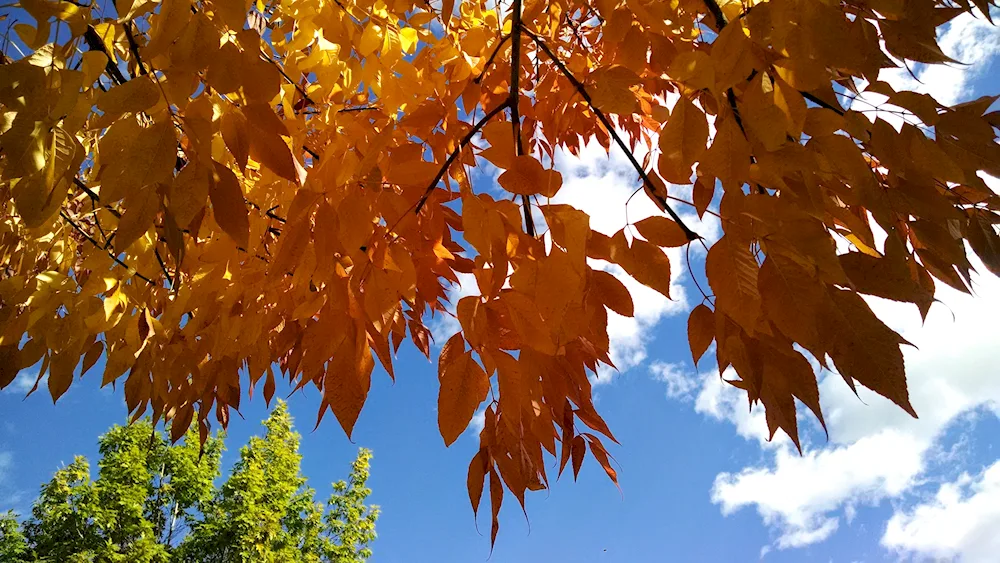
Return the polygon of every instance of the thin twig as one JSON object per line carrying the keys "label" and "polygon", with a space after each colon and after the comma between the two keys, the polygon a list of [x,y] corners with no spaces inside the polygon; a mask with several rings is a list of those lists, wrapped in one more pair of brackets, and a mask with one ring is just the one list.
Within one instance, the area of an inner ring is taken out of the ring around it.
{"label": "thin twig", "polygon": [[495,58],[506,42],[511,37],[509,34],[501,37],[497,46],[487,60],[481,72],[473,81],[475,84],[479,84],[484,77],[487,71],[491,66]]}
{"label": "thin twig", "polygon": [[[119,258],[111,251],[106,251],[109,257],[113,259],[115,263],[129,271],[130,273],[146,282],[150,285],[157,286],[158,284],[137,271]],[[70,218],[64,211],[60,210],[59,215],[66,221],[79,233],[98,249],[103,247],[77,223]]]}
{"label": "thin twig", "polygon": [[317,104],[313,101],[302,87],[290,77],[278,63],[266,55],[263,50],[260,50],[260,55],[261,59],[272,64],[286,80],[289,84],[293,85],[296,89],[310,105],[315,105]]}
{"label": "thin twig", "polygon": [[[594,105],[584,86],[556,56],[543,40],[527,29],[522,29],[523,33],[527,34],[553,62],[576,89],[586,102],[613,139],[626,156],[652,194],[655,194],[656,188],[643,168],[635,158],[631,151],[621,138],[605,114]],[[701,239],[700,235],[691,230],[668,204],[662,196],[660,203],[669,215],[681,228],[689,240]]]}
{"label": "thin twig", "polygon": [[437,185],[449,168],[451,164],[455,161],[477,133],[494,117],[498,114],[507,109],[510,104],[509,98],[485,114],[459,142],[458,146],[455,149],[449,156],[427,188],[414,208],[414,213],[418,214]]}

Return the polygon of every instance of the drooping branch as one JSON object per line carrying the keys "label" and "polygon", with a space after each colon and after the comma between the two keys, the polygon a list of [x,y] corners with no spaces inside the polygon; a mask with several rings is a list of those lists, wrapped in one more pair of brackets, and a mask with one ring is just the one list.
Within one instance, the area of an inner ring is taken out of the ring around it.
{"label": "drooping branch", "polygon": [[417,203],[414,208],[414,213],[418,214],[437,185],[446,173],[452,163],[458,158],[461,153],[474,137],[490,120],[498,114],[507,109],[510,104],[509,98],[491,110],[473,126],[467,134],[460,140],[458,145],[443,164]]}
{"label": "drooping branch", "polygon": [[[529,36],[538,47],[550,58],[560,71],[570,82],[592,110],[614,141],[624,153],[648,189],[650,193],[655,195],[656,187],[651,180],[648,175],[627,146],[603,111],[596,107],[582,82],[577,78],[571,72],[542,39],[527,29],[522,29],[523,33]],[[678,224],[689,240],[697,240],[703,238],[690,229],[662,197],[659,202],[664,208],[672,220]]]}

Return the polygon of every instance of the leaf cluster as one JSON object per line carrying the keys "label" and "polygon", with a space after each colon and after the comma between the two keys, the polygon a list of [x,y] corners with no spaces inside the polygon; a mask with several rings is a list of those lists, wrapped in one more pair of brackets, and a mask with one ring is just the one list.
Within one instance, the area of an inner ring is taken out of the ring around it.
{"label": "leaf cluster", "polygon": [[[611,364],[608,315],[633,315],[634,305],[624,285],[598,265],[614,263],[637,281],[669,297],[672,267],[664,249],[705,245],[703,300],[690,314],[689,341],[697,361],[713,344],[720,374],[732,367],[751,404],[763,404],[772,436],[780,428],[798,445],[796,399],[823,421],[811,359],[892,400],[912,415],[899,336],[874,315],[862,294],[913,303],[926,316],[939,282],[969,293],[975,253],[986,270],[1000,274],[999,200],[983,177],[1000,175],[996,95],[948,107],[926,94],[896,90],[881,78],[885,68],[954,62],[936,44],[937,29],[966,12],[990,19],[993,0],[511,0],[444,0],[439,7],[413,0],[128,0],[89,6],[52,0],[21,0],[34,21],[13,26],[25,56],[5,57],[0,85],[0,191],[5,212],[0,233],[0,388],[37,363],[54,400],[103,358],[103,385],[122,381],[129,410],[170,422],[175,441],[192,425],[207,439],[212,417],[224,427],[245,394],[261,386],[269,402],[279,377],[321,391],[320,420],[330,410],[350,436],[365,403],[376,362],[394,378],[393,356],[407,338],[428,357],[432,349],[428,318],[449,313],[448,288],[470,273],[479,292],[454,304],[461,330],[444,345],[439,360],[441,434],[450,445],[482,408],[486,422],[467,482],[474,509],[489,482],[494,539],[505,490],[523,505],[525,492],[547,488],[546,455],[579,470],[587,452],[616,480],[605,443],[615,438],[594,407],[589,377]],[[664,213],[606,236],[572,205],[552,203],[564,181],[552,163],[592,142],[624,152],[636,170],[636,184]],[[725,236],[710,246],[673,207],[717,215]],[[500,191],[473,187],[474,169],[498,167]]]}

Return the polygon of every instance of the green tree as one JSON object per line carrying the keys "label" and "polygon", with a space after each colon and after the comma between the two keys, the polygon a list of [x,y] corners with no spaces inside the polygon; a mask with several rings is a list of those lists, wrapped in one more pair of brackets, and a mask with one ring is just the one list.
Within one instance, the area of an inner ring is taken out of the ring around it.
{"label": "green tree", "polygon": [[180,525],[191,520],[198,505],[211,497],[214,479],[218,476],[222,445],[221,438],[209,438],[202,453],[196,431],[191,430],[179,444],[171,445],[164,433],[155,431],[150,421],[143,421],[125,426],[115,426],[99,439],[98,478],[92,481],[89,462],[79,455],[67,466],[58,470],[50,481],[43,486],[23,527],[30,553],[27,560],[68,562],[79,561],[158,563],[169,563],[172,543]]}
{"label": "green tree", "polygon": [[12,512],[0,516],[0,561],[90,563],[272,562],[291,563],[362,563],[370,557],[379,508],[365,506],[371,451],[361,449],[347,481],[338,481],[326,506],[315,500],[315,493],[301,473],[300,436],[294,429],[286,404],[280,401],[265,423],[265,436],[251,438],[225,482],[216,487],[223,447],[222,437],[210,437],[201,451],[197,431],[192,428],[176,446],[148,421],[114,427],[99,439],[98,477],[92,481],[90,464],[82,456],[60,469],[44,484],[27,520],[21,526]]}
{"label": "green tree", "polygon": [[366,485],[370,470],[371,451],[362,448],[352,466],[352,470],[348,482],[339,481],[333,485],[334,491],[328,502],[329,510],[325,517],[325,536],[323,540],[323,561],[334,563],[364,563],[372,554],[370,545],[376,538],[375,526],[379,513],[378,506],[367,506],[363,503],[372,492]]}
{"label": "green tree", "polygon": [[327,504],[328,512],[315,499],[315,490],[306,486],[306,479],[301,475],[300,435],[293,430],[293,422],[284,402],[279,401],[271,415],[264,423],[266,430],[264,437],[254,437],[241,450],[239,460],[213,500],[205,505],[203,519],[196,524],[181,546],[178,559],[189,562],[241,562],[347,563],[362,562],[371,556],[370,544],[375,538],[375,524],[378,514],[378,507],[366,507],[364,502],[371,491],[366,486],[371,456],[371,451],[362,449],[353,465],[349,482],[338,481]]}
{"label": "green tree", "polygon": [[292,421],[285,403],[279,401],[271,415],[264,423],[266,433],[264,437],[254,437],[240,450],[240,458],[229,477],[215,496],[204,508],[204,518],[194,526],[191,534],[183,542],[181,551],[184,561],[224,562],[237,561],[282,562],[296,560],[295,552],[299,546],[294,536],[285,524],[298,493],[304,487],[305,479],[300,473],[299,435],[292,430]]}
{"label": "green tree", "polygon": [[0,561],[7,562],[12,562],[23,561],[27,555],[28,549],[27,541],[23,533],[17,520],[16,514],[12,511],[8,511],[5,513],[0,514]]}

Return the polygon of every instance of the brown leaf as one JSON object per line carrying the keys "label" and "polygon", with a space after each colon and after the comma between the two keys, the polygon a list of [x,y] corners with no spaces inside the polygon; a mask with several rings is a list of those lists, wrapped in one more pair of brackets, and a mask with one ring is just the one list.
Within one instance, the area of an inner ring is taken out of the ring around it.
{"label": "brown leaf", "polygon": [[682,228],[675,222],[665,217],[659,216],[654,216],[642,220],[636,223],[635,227],[646,240],[655,245],[662,247],[680,247],[690,242]]}
{"label": "brown leaf", "polygon": [[587,449],[585,440],[583,435],[578,435],[572,440],[571,449],[572,461],[574,480],[576,480],[583,462]]}
{"label": "brown leaf", "polygon": [[761,305],[761,297],[758,291],[758,266],[748,246],[726,235],[710,248],[706,258],[705,267],[707,277],[716,299],[716,312],[720,311],[730,316],[750,334],[755,332]]}
{"label": "brown leaf", "polygon": [[440,431],[446,446],[450,446],[466,429],[474,414],[476,409],[486,398],[490,388],[489,378],[480,366],[473,360],[471,352],[464,352],[453,360],[440,374],[440,389],[438,401],[438,420]]}
{"label": "brown leaf", "polygon": [[711,344],[715,337],[715,319],[713,311],[703,304],[700,304],[691,311],[688,321],[688,338],[695,366]]}
{"label": "brown leaf", "polygon": [[988,270],[994,274],[1000,276],[1000,239],[987,212],[980,210],[970,211],[968,231],[968,242]]}
{"label": "brown leaf", "polygon": [[602,303],[610,309],[623,316],[628,317],[632,317],[634,313],[634,307],[632,298],[624,284],[611,274],[601,270],[592,270],[592,276],[593,288]]}
{"label": "brown leaf", "polygon": [[894,300],[914,303],[918,305],[925,317],[927,309],[933,301],[933,292],[926,289],[918,282],[910,272],[910,267],[904,262],[894,260],[890,257],[876,258],[860,252],[852,252],[838,256],[840,261],[852,284],[858,292]]}
{"label": "brown leaf", "polygon": [[831,344],[829,354],[842,377],[856,380],[869,389],[892,401],[916,419],[916,414],[909,401],[902,353],[899,346],[907,342],[877,318],[860,296],[850,291],[831,289],[832,307],[828,308],[824,330],[826,337]]}

